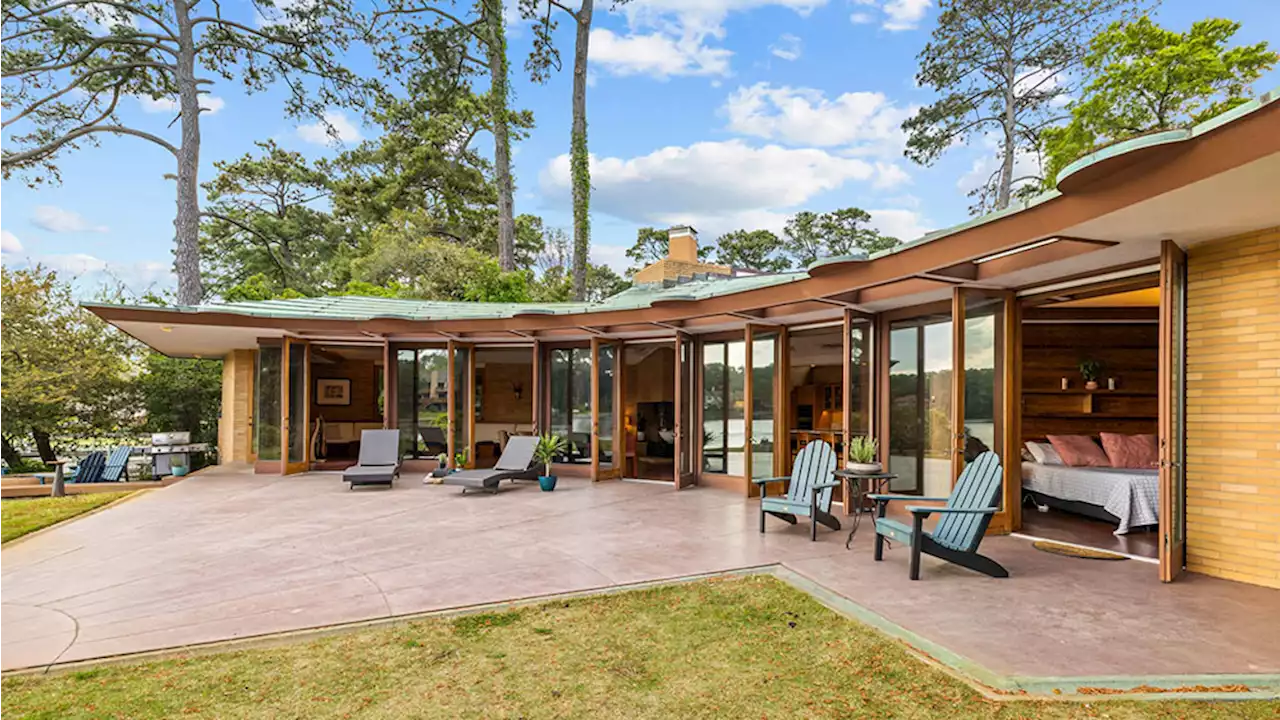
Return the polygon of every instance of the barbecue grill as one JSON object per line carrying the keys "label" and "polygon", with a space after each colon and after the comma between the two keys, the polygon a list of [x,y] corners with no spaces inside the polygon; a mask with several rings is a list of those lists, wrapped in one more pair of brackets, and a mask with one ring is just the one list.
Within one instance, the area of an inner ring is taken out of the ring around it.
{"label": "barbecue grill", "polygon": [[190,453],[208,451],[208,443],[190,443],[190,431],[176,431],[174,432],[151,433],[151,446],[145,452],[151,456],[153,477],[158,478],[172,474],[172,469],[175,465],[190,468]]}

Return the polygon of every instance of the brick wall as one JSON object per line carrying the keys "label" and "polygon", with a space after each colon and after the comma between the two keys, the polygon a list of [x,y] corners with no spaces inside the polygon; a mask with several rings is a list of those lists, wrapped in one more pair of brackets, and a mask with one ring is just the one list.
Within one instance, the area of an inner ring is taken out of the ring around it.
{"label": "brick wall", "polygon": [[1193,571],[1271,587],[1280,587],[1280,227],[1194,246],[1188,254],[1187,385],[1187,567]]}

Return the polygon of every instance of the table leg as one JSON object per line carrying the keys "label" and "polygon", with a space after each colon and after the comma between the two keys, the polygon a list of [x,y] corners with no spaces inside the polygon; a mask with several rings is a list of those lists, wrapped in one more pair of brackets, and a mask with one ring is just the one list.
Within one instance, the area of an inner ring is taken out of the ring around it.
{"label": "table leg", "polygon": [[845,517],[851,516],[854,512],[854,506],[859,500],[856,493],[852,492],[853,483],[851,478],[847,477],[841,477],[842,488],[843,512]]}

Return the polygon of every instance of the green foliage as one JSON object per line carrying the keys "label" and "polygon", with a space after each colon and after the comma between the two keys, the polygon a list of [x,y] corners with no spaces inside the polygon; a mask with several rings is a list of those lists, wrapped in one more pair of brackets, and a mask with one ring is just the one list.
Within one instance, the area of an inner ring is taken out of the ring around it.
{"label": "green foliage", "polygon": [[221,405],[222,364],[220,360],[173,358],[151,351],[143,360],[143,366],[135,381],[146,415],[144,429],[152,432],[187,430],[191,432],[193,442],[216,443],[219,410]]}
{"label": "green foliage", "polygon": [[849,441],[848,448],[848,456],[850,461],[857,463],[870,463],[875,462],[878,456],[879,444],[877,440],[867,436],[856,436]]}
{"label": "green foliage", "polygon": [[1132,22],[1115,22],[1094,38],[1083,61],[1088,80],[1078,101],[1071,105],[1071,123],[1044,131],[1044,142],[1047,156],[1045,185],[1053,187],[1057,175],[1067,164],[1098,146],[1143,133],[1187,126],[1206,120],[1247,101],[1252,94],[1250,84],[1276,65],[1278,58],[1265,41],[1231,48],[1230,43],[1241,23],[1219,18],[1197,21],[1184,34],[1162,28],[1145,15]]}
{"label": "green foliage", "polygon": [[886,236],[873,228],[864,226],[870,221],[870,214],[859,208],[850,207],[820,214],[807,211],[800,212],[788,220],[784,231],[783,250],[789,257],[793,267],[803,268],[821,258],[848,255],[860,251],[869,254],[894,247],[900,243],[898,239]]}
{"label": "green foliage", "polygon": [[34,434],[112,433],[129,423],[133,405],[129,400],[130,342],[122,335],[74,302],[69,284],[60,280],[55,272],[38,266],[31,269],[12,270],[6,267],[0,270],[0,294],[3,298],[3,321],[0,325],[0,350],[4,371],[0,386],[6,459],[15,462],[11,452],[18,438]]}
{"label": "green foliage", "polygon": [[717,263],[769,272],[781,272],[790,268],[790,260],[782,254],[783,242],[770,230],[757,230],[749,231],[740,229],[721,235],[715,242],[715,259]]}
{"label": "green foliage", "polygon": [[1136,0],[945,0],[940,3],[941,13],[929,42],[920,53],[916,83],[940,96],[901,125],[909,136],[904,155],[919,164],[930,165],[948,150],[973,138],[994,137],[998,143],[997,168],[974,192],[974,212],[1007,207],[1016,185],[1039,180],[1015,176],[1015,155],[1038,150],[1040,130],[1055,119],[1058,104],[1069,91],[1065,78],[1084,53],[1085,44],[1099,25],[1132,6]]}
{"label": "green foliage", "polygon": [[1095,382],[1100,379],[1104,367],[1100,361],[1093,359],[1084,359],[1079,364],[1079,370],[1083,379],[1087,381]]}
{"label": "green foliage", "polygon": [[556,459],[565,455],[569,449],[569,444],[566,438],[555,434],[548,433],[539,436],[534,448],[533,456],[536,461],[544,465],[546,475],[550,477],[551,471],[550,466]]}

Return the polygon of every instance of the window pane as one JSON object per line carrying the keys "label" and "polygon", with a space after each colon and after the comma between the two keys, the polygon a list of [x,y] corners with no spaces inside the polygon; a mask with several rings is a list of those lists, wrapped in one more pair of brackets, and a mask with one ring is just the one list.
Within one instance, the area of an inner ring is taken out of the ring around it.
{"label": "window pane", "polygon": [[257,375],[255,425],[255,442],[258,460],[280,460],[281,438],[281,372],[282,348],[278,346],[266,346],[259,348],[257,355]]}
{"label": "window pane", "polygon": [[872,403],[874,384],[872,373],[872,359],[873,355],[871,343],[872,323],[866,320],[855,320],[852,324],[850,332],[850,375],[852,386],[850,390],[850,427],[846,429],[846,437],[861,436],[871,434]]}
{"label": "window pane", "polygon": [[919,369],[919,355],[922,329],[915,325],[903,327],[892,327],[890,335],[889,471],[899,476],[891,484],[891,489],[900,492],[919,492],[921,486],[920,465],[922,454],[921,420],[922,402]]}
{"label": "window pane", "polygon": [[454,443],[455,453],[463,453],[461,465],[469,463],[471,459],[469,443],[469,418],[468,409],[470,402],[470,369],[469,365],[470,348],[460,347],[454,350],[454,373],[452,378],[454,385]]}
{"label": "window pane", "polygon": [[290,417],[287,461],[293,463],[303,462],[306,458],[306,442],[307,430],[305,413],[307,404],[306,346],[302,344],[289,344],[289,413]]}
{"label": "window pane", "polygon": [[402,457],[416,457],[419,450],[418,439],[415,390],[416,384],[416,351],[402,349],[397,351],[396,401],[397,409],[397,423],[400,435],[400,445]]}
{"label": "window pane", "polygon": [[774,438],[774,396],[776,335],[765,336],[757,335],[753,337],[752,354],[752,474],[756,478],[773,476]]}
{"label": "window pane", "polygon": [[702,369],[703,379],[703,471],[714,473],[724,473],[728,470],[725,441],[727,436],[728,412],[726,405],[726,344],[722,342],[713,342],[704,344]]}
{"label": "window pane", "polygon": [[616,348],[612,345],[603,345],[599,347],[598,410],[598,432],[599,460],[601,468],[613,467],[613,433],[614,383]]}
{"label": "window pane", "polygon": [[728,380],[726,406],[728,418],[725,446],[727,474],[743,476],[745,471],[744,453],[746,445],[745,426],[745,406],[746,360],[745,340],[727,342],[726,369]]}

